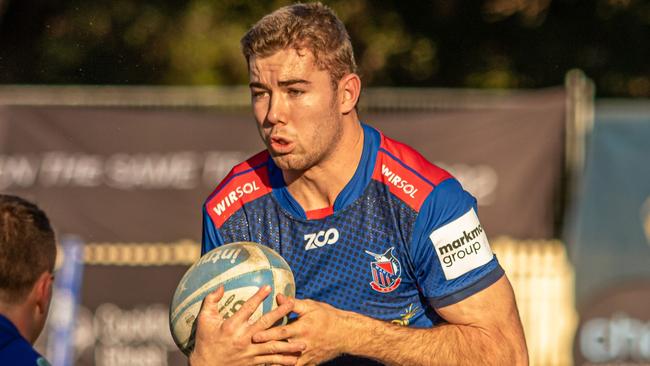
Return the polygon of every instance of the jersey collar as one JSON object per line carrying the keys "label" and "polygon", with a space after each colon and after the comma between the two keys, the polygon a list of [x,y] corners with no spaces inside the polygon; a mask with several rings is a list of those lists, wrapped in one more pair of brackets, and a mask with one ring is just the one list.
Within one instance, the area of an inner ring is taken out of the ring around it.
{"label": "jersey collar", "polygon": [[283,208],[294,217],[302,219],[321,219],[333,214],[343,209],[355,201],[361,196],[371,180],[380,143],[380,135],[378,131],[371,127],[362,123],[364,138],[362,155],[354,175],[337,197],[334,203],[334,206],[312,211],[306,213],[296,200],[292,197],[287,188],[282,175],[282,171],[276,166],[271,158],[269,160],[269,170],[270,182],[273,189],[274,197]]}

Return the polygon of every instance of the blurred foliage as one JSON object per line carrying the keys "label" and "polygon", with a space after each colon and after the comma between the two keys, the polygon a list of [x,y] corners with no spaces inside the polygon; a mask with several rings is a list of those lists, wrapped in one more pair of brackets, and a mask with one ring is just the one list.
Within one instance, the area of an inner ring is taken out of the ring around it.
{"label": "blurred foliage", "polygon": [[[496,88],[532,88],[563,84],[564,73],[573,68],[581,68],[595,80],[599,96],[650,97],[650,0],[448,0],[410,1],[332,0],[324,2],[334,8],[347,27],[352,37],[361,74],[366,86],[418,86]],[[94,0],[0,0],[0,84],[94,84],[225,85],[247,83],[247,72],[239,47],[239,39],[248,28],[263,15],[292,1],[178,0]]]}

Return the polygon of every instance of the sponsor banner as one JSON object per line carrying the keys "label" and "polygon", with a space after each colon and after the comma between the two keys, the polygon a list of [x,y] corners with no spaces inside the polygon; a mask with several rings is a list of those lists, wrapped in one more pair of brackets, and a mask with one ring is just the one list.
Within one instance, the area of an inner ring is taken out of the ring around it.
{"label": "sponsor banner", "polygon": [[[184,239],[199,240],[201,231],[201,204],[233,166],[263,149],[250,111],[233,112],[210,110],[98,108],[82,107],[2,107],[0,111],[0,191],[18,194],[36,201],[45,208],[61,232],[78,232],[86,242],[166,242]],[[382,130],[388,136],[413,146],[429,160],[449,170],[478,200],[480,218],[490,236],[506,235],[517,238],[552,238],[559,206],[564,143],[564,91],[555,90],[532,93],[511,108],[414,112],[385,112],[361,113],[362,120]],[[402,180],[392,177],[394,188],[406,196],[416,196],[423,194]],[[234,204],[234,198],[228,195],[222,205]]]}
{"label": "sponsor banner", "polygon": [[201,234],[201,204],[232,167],[263,148],[251,116],[247,113],[239,113],[175,110],[66,108],[0,108],[0,191],[15,193],[33,200],[46,210],[60,232],[76,232],[87,242],[169,242],[187,238],[198,242]]}
{"label": "sponsor banner", "polygon": [[574,344],[574,358],[576,366],[617,365],[650,365],[650,305],[650,280],[644,281],[631,281],[619,283],[602,291],[587,302],[580,310],[581,320],[576,333]]}
{"label": "sponsor banner", "polygon": [[[158,265],[183,262],[188,249],[183,239],[198,242],[201,235],[201,205],[231,168],[263,149],[251,113],[212,110],[63,107],[1,107],[0,112],[0,191],[17,194],[36,202],[45,210],[59,233],[75,232],[86,242],[85,259],[91,263],[112,263],[121,265],[86,265],[74,336],[76,365],[179,365],[187,362],[171,340],[168,322],[168,307],[175,287],[186,269],[186,265]],[[420,151],[427,159],[449,170],[479,202],[479,214],[486,233],[491,236],[506,235],[517,238],[552,238],[558,210],[564,147],[564,92],[536,92],[512,109],[362,113],[362,120]],[[393,291],[401,282],[402,265],[389,252],[368,254],[368,270],[373,276],[372,288],[377,291]],[[216,203],[212,215],[226,214],[228,207],[240,202],[240,194],[259,193],[263,185],[257,181],[248,185],[244,182]],[[329,230],[304,239],[305,250],[336,244],[338,232]],[[395,189],[410,197],[422,195],[405,176],[390,178]],[[169,243],[164,250],[154,251],[147,245],[132,245],[127,243]],[[127,263],[121,254],[128,247],[133,247],[134,263]],[[100,243],[123,243],[117,247]],[[192,249],[198,259],[198,246]],[[408,322],[408,310],[403,321]]]}
{"label": "sponsor banner", "polygon": [[479,215],[489,237],[504,235],[520,239],[549,239],[557,237],[556,226],[562,211],[561,201],[565,143],[564,122],[565,104],[564,93],[560,91],[539,91],[512,109],[490,109],[405,112],[361,113],[361,119],[383,131],[385,135],[412,146],[431,162],[447,170],[459,180],[465,189],[478,199]]}
{"label": "sponsor banner", "polygon": [[[45,332],[49,337],[38,342],[59,344],[64,341],[72,346],[74,352],[68,353],[69,361],[65,364],[80,366],[122,366],[129,365],[170,366],[187,364],[187,359],[178,349],[171,336],[169,325],[169,305],[176,286],[187,269],[187,266],[156,266],[144,267],[89,265],[84,268],[84,278],[81,301],[74,319],[74,328],[65,340],[48,338],[57,337],[55,333]],[[50,318],[47,326],[51,328],[54,319]]]}
{"label": "sponsor banner", "polygon": [[594,128],[586,164],[587,168],[580,198],[571,227],[571,233],[567,240],[571,257],[576,269],[576,292],[578,303],[582,305],[587,298],[605,286],[630,278],[650,278],[650,247],[648,237],[650,226],[650,175],[650,112],[650,104],[646,103],[646,112],[635,113],[633,108],[597,107]]}

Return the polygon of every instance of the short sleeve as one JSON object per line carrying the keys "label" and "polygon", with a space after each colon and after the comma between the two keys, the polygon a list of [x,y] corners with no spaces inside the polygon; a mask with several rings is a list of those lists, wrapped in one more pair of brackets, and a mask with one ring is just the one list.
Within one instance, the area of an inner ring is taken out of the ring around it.
{"label": "short sleeve", "polygon": [[204,204],[202,211],[203,223],[202,238],[201,255],[203,255],[209,251],[219,246],[223,245],[223,240],[217,229],[206,211],[206,208]]}
{"label": "short sleeve", "polygon": [[485,231],[478,218],[476,200],[464,190],[456,179],[450,178],[440,183],[432,192],[423,205],[415,225],[412,242],[409,253],[414,264],[418,285],[434,307],[438,308],[456,303],[488,287],[499,279],[504,273],[490,247]]}

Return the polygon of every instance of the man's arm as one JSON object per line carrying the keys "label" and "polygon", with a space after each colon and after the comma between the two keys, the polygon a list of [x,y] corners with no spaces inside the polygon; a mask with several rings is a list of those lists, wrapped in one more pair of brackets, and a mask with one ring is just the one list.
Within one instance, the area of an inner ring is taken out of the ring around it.
{"label": "man's arm", "polygon": [[356,313],[336,309],[326,304],[307,300],[295,300],[294,311],[300,315],[297,321],[284,327],[270,329],[256,334],[253,338],[256,342],[273,340],[288,339],[305,343],[307,347],[298,361],[298,365],[303,365],[320,363],[344,353],[375,359],[389,365],[528,365],[528,358],[524,335],[511,286],[505,275],[489,287],[457,303],[436,310],[449,324],[427,329],[408,328],[373,319]]}

